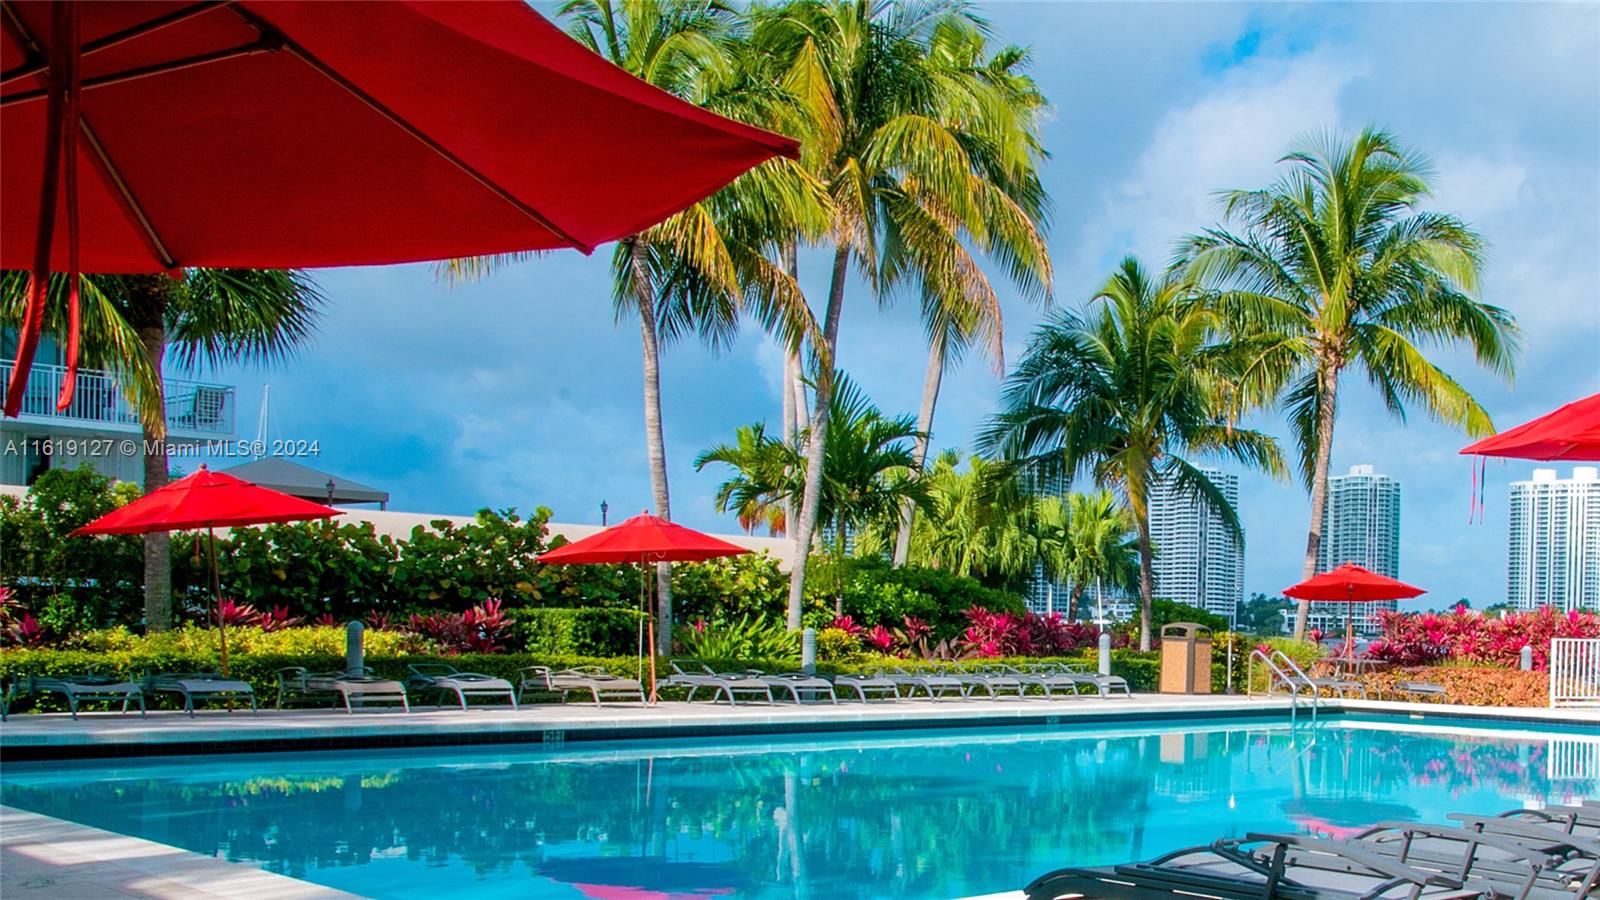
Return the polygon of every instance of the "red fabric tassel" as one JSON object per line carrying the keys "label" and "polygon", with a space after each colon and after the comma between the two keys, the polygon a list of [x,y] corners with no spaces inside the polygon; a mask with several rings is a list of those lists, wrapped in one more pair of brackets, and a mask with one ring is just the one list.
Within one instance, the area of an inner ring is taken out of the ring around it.
{"label": "red fabric tassel", "polygon": [[1478,469],[1476,460],[1469,460],[1469,464],[1471,476],[1471,485],[1469,491],[1469,514],[1468,525],[1472,524],[1477,514],[1478,484],[1477,486]]}
{"label": "red fabric tassel", "polygon": [[78,180],[78,155],[81,111],[80,56],[81,7],[76,3],[65,4],[69,7],[67,45],[74,51],[67,55],[65,116],[62,124],[65,173],[64,181],[67,225],[68,263],[66,274],[68,286],[68,319],[65,370],[57,402],[58,412],[70,408],[75,391],[80,349],[80,234]]}
{"label": "red fabric tassel", "polygon": [[77,41],[69,36],[79,12],[73,3],[54,3],[52,7],[52,26],[49,68],[45,157],[41,182],[39,221],[27,300],[19,334],[15,364],[7,385],[4,412],[5,417],[16,417],[20,411],[43,323],[48,294],[51,250],[57,207],[62,142],[70,61],[78,52]]}

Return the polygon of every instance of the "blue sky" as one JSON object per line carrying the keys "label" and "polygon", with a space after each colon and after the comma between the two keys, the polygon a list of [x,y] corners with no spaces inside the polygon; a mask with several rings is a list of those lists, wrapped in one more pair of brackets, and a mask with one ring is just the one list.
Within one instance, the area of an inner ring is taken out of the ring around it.
{"label": "blue sky", "polygon": [[[1044,173],[1056,210],[1051,236],[1057,304],[1079,305],[1124,253],[1163,264],[1180,234],[1215,222],[1213,190],[1264,185],[1293,138],[1311,130],[1381,124],[1436,162],[1437,207],[1466,217],[1492,244],[1483,297],[1516,313],[1527,344],[1514,387],[1499,383],[1450,350],[1437,354],[1505,427],[1600,387],[1600,8],[1583,4],[1196,4],[1004,3],[983,7],[1000,40],[1031,46],[1034,74],[1055,106],[1044,136],[1053,156]],[[271,438],[318,440],[321,468],[392,491],[394,508],[463,514],[481,508],[550,506],[562,521],[598,521],[601,499],[618,515],[648,506],[636,324],[613,321],[605,249],[587,259],[573,252],[545,256],[466,287],[444,287],[427,265],[317,272],[330,303],[316,343],[290,366],[210,373],[241,387],[240,434],[251,438],[262,384],[271,383]],[[1368,462],[1403,482],[1401,576],[1432,591],[1422,606],[1468,596],[1481,606],[1504,596],[1506,483],[1528,475],[1530,463],[1490,463],[1485,523],[1468,525],[1469,465],[1455,453],[1466,441],[1417,412],[1404,427],[1384,413],[1356,375],[1343,396],[1333,471]],[[780,355],[753,325],[720,357],[692,345],[674,346],[665,355],[663,381],[674,518],[696,527],[732,530],[710,500],[722,474],[692,472],[692,457],[742,424],[777,417]],[[913,303],[884,309],[857,283],[848,294],[840,362],[886,411],[915,410],[926,356]],[[1309,505],[1301,488],[1248,473],[1240,502],[1248,538],[1246,590],[1274,593],[1297,578]],[[995,405],[999,384],[991,362],[974,356],[947,378],[934,433],[937,446],[966,446]],[[1011,295],[1006,298],[1007,359],[1014,362],[1043,312]],[[813,253],[802,258],[803,279],[812,298],[821,298],[825,263]]]}

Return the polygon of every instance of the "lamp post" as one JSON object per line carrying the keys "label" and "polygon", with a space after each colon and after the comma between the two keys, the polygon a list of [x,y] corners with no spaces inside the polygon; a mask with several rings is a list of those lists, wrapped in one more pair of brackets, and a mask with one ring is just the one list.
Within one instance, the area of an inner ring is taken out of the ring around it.
{"label": "lamp post", "polygon": [[600,509],[602,521],[602,527],[606,527],[607,523],[608,503],[603,499],[600,504]]}
{"label": "lamp post", "polygon": [[325,485],[326,489],[326,502],[331,505],[333,500],[336,487],[334,480],[330,478]]}

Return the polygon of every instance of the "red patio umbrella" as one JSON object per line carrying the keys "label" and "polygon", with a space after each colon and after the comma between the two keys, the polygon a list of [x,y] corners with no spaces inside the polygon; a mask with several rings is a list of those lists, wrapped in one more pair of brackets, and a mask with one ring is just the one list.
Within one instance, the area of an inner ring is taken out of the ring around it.
{"label": "red patio umbrella", "polygon": [[1550,413],[1467,446],[1459,452],[1464,455],[1493,456],[1548,461],[1562,460],[1577,461],[1600,461],[1600,392],[1588,397],[1569,403]]}
{"label": "red patio umbrella", "polygon": [[[1357,603],[1396,599],[1408,599],[1424,594],[1425,590],[1379,574],[1353,563],[1345,563],[1327,572],[1310,578],[1284,590],[1286,596],[1297,599],[1321,602]],[[1351,616],[1346,615],[1347,646],[1353,647],[1353,629]]]}
{"label": "red patio umbrella", "polygon": [[[0,216],[0,267],[35,273],[7,402],[9,416],[20,400],[44,314],[43,276],[57,272],[153,273],[192,267],[294,268],[392,263],[566,247],[582,250],[637,232],[706,197],[749,168],[776,155],[797,156],[795,141],[722,118],[655,89],[590,52],[519,0],[368,0],[364,2],[125,0],[7,0],[0,21],[0,156],[7,194]],[[68,339],[69,366],[75,365],[75,340]]]}
{"label": "red patio umbrella", "polygon": [[196,472],[149,493],[71,532],[71,536],[113,534],[136,534],[206,528],[208,537],[213,607],[220,633],[222,672],[227,673],[227,649],[225,628],[220,615],[220,586],[214,528],[307,520],[341,515],[343,511],[265,488],[224,473],[210,471],[203,463]]}
{"label": "red patio umbrella", "polygon": [[[646,513],[641,513],[613,527],[541,554],[537,559],[541,563],[564,564],[609,564],[636,563],[641,566],[640,604],[645,607],[648,564],[659,562],[694,562],[749,553],[748,549]],[[653,610],[645,615],[648,620],[652,703],[655,698],[655,639]]]}

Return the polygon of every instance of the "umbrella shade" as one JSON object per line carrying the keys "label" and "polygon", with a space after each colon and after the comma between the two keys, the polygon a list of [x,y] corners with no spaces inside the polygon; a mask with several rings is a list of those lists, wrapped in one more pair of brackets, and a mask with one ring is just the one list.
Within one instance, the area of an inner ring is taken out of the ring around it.
{"label": "umbrella shade", "polygon": [[1459,451],[1464,455],[1494,456],[1536,460],[1600,461],[1600,392],[1565,405],[1546,415],[1477,442]]}
{"label": "umbrella shade", "polygon": [[264,488],[220,472],[212,472],[202,465],[198,471],[129,503],[73,531],[71,535],[131,534],[297,521],[341,515],[342,511]]}
{"label": "umbrella shade", "polygon": [[1368,602],[1384,600],[1412,598],[1424,594],[1424,590],[1373,572],[1354,563],[1345,563],[1328,572],[1310,578],[1285,590],[1284,595],[1296,599],[1326,602]]}
{"label": "umbrella shade", "polygon": [[[140,273],[183,267],[295,268],[389,263],[566,247],[584,250],[650,226],[716,191],[745,170],[775,155],[797,155],[795,141],[711,114],[634,78],[572,40],[520,0],[464,2],[132,2],[89,0],[81,4],[80,272]],[[40,220],[47,117],[45,60],[52,44],[52,0],[14,0],[0,26],[0,166],[5,173],[6,201],[0,216],[0,268],[30,270]],[[49,267],[63,272],[69,263],[64,199]]]}
{"label": "umbrella shade", "polygon": [[751,551],[740,546],[648,514],[640,514],[608,529],[540,555],[537,560],[543,563],[576,564],[639,563],[660,562],[691,562],[744,554]]}

